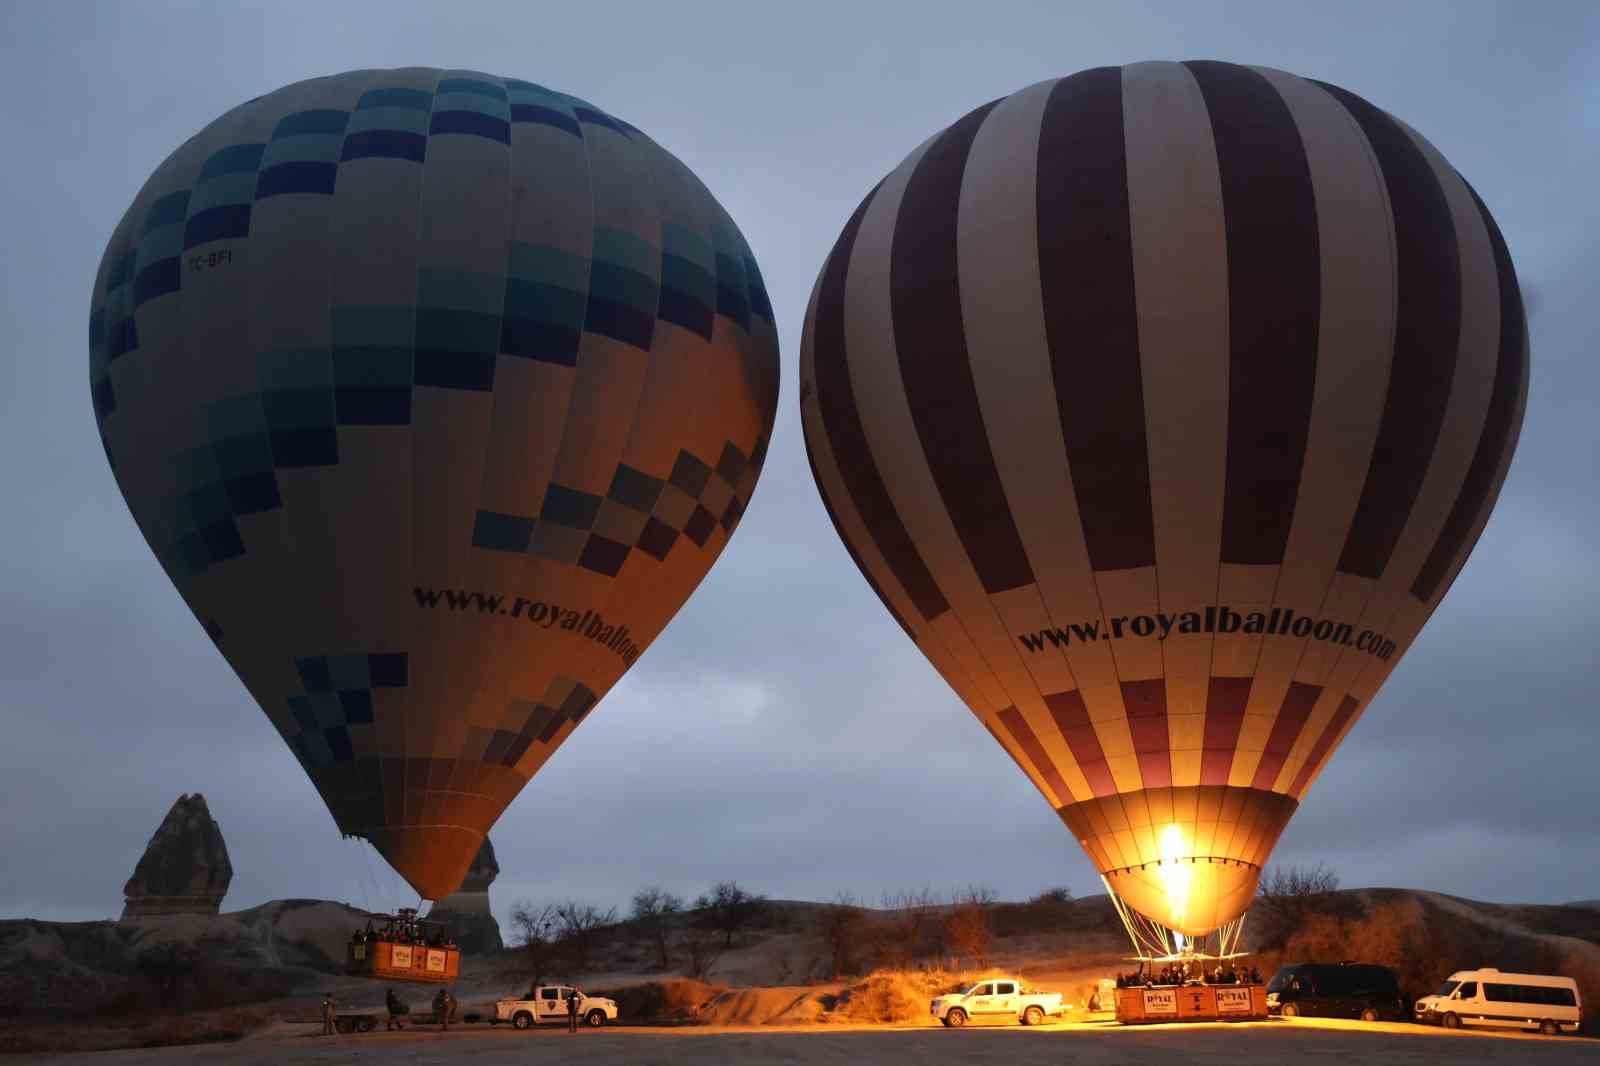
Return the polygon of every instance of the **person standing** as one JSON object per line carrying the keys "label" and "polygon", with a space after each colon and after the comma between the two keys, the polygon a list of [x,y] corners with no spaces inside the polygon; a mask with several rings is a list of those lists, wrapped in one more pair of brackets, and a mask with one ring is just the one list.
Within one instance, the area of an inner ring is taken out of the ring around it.
{"label": "person standing", "polygon": [[578,992],[576,988],[568,989],[567,1006],[567,1011],[569,1023],[569,1033],[576,1033],[578,1029]]}
{"label": "person standing", "polygon": [[332,991],[326,993],[322,1005],[323,1035],[336,1035],[336,1008]]}
{"label": "person standing", "polygon": [[400,1019],[402,1015],[408,1013],[408,1008],[398,998],[391,987],[386,994],[386,1007],[388,1014],[386,1026],[387,1030],[403,1029],[403,1024]]}

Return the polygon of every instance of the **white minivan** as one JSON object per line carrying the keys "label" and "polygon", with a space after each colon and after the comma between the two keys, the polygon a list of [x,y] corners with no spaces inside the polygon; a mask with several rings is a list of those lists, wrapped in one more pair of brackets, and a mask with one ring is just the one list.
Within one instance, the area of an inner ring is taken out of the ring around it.
{"label": "white minivan", "polygon": [[1559,976],[1507,973],[1491,968],[1454,972],[1434,994],[1420,999],[1414,1004],[1417,1021],[1436,1023],[1448,1028],[1475,1025],[1538,1030],[1547,1035],[1577,1031],[1581,1020],[1579,995],[1575,979]]}

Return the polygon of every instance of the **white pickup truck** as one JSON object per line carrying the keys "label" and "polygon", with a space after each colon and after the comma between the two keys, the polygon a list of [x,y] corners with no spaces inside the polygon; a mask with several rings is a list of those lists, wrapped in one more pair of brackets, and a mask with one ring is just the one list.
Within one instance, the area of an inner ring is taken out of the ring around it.
{"label": "white pickup truck", "polygon": [[1068,1009],[1059,993],[1044,993],[1028,990],[1016,978],[1000,977],[979,981],[963,991],[933,998],[930,1007],[931,1015],[948,1027],[959,1027],[971,1022],[999,1021],[1033,1025],[1041,1023],[1048,1017],[1060,1016]]}
{"label": "white pickup truck", "polygon": [[568,996],[576,995],[578,1002],[577,1014],[581,1022],[589,1027],[598,1028],[618,1018],[618,1006],[613,999],[585,995],[581,990],[568,986],[540,986],[530,990],[529,998],[496,1000],[494,1017],[490,1021],[491,1025],[507,1021],[516,1029],[526,1029],[538,1024],[565,1024],[568,1020]]}

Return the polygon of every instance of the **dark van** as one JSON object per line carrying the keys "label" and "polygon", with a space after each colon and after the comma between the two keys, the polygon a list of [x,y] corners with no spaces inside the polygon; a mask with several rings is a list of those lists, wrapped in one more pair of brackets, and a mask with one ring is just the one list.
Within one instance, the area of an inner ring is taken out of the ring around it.
{"label": "dark van", "polygon": [[1409,1003],[1401,994],[1395,972],[1383,966],[1345,962],[1336,964],[1304,963],[1285,965],[1278,970],[1267,985],[1267,1002],[1269,1013],[1290,1017],[1297,1016],[1360,1019],[1364,1021],[1390,1020],[1410,1020]]}

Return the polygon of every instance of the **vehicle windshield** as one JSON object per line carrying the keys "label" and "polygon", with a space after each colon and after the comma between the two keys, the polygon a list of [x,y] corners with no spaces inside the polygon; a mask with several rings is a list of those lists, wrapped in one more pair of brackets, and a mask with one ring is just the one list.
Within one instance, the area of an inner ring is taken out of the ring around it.
{"label": "vehicle windshield", "polygon": [[1436,996],[1443,997],[1447,997],[1453,993],[1460,984],[1460,982],[1455,980],[1445,980],[1435,993]]}
{"label": "vehicle windshield", "polygon": [[1293,970],[1288,967],[1283,967],[1276,972],[1267,985],[1267,992],[1280,993],[1289,987],[1291,981],[1295,975]]}

